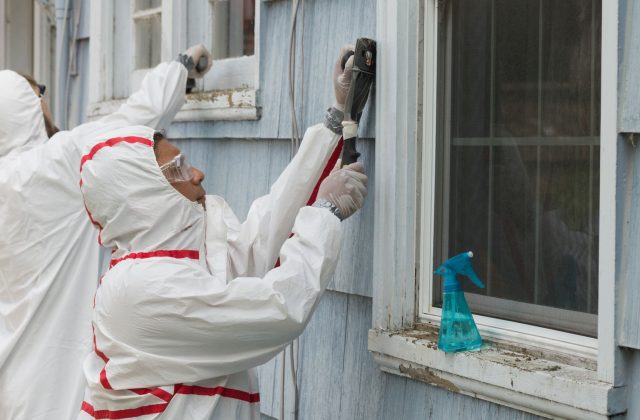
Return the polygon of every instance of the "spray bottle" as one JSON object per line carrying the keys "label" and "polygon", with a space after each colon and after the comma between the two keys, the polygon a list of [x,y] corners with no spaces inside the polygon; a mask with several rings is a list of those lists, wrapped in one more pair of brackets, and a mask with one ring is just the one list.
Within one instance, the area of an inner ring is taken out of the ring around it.
{"label": "spray bottle", "polygon": [[442,317],[438,344],[438,348],[445,352],[453,352],[474,350],[482,347],[482,340],[466,301],[461,285],[456,276],[461,274],[467,277],[476,285],[481,288],[485,287],[474,271],[470,260],[474,253],[469,251],[446,260],[434,273],[444,277]]}

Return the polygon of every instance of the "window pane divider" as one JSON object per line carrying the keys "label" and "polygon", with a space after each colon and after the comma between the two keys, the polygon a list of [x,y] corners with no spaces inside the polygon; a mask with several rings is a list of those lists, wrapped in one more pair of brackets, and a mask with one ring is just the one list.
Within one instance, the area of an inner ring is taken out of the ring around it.
{"label": "window pane divider", "polygon": [[559,137],[476,137],[452,138],[452,146],[516,146],[520,147],[525,146],[599,146],[599,136],[578,136],[574,137],[570,136],[561,136]]}
{"label": "window pane divider", "polygon": [[157,16],[161,15],[162,11],[162,7],[156,7],[158,8],[148,9],[142,10],[134,12],[132,16],[134,20],[142,20],[155,18]]}

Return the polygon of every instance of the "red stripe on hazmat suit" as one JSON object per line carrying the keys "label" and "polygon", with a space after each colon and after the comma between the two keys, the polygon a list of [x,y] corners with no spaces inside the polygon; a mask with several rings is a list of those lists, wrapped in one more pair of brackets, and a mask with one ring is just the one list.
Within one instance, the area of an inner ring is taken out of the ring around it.
{"label": "red stripe on hazmat suit", "polygon": [[[145,419],[170,419],[196,415],[200,418],[259,418],[259,394],[255,368],[269,360],[302,331],[334,271],[340,250],[342,233],[339,220],[327,210],[305,206],[338,143],[339,136],[320,125],[308,129],[298,153],[266,195],[254,201],[244,222],[240,223],[224,200],[216,196],[206,196],[206,209],[180,195],[163,177],[151,148],[144,144],[123,142],[102,149],[84,164],[82,174],[85,203],[95,221],[103,227],[101,235],[104,244],[114,249],[112,267],[106,275],[96,295],[94,317],[96,345],[107,360],[94,353],[85,361],[85,375],[88,383],[81,418],[133,418],[145,415]],[[111,133],[101,141],[119,137],[152,138],[153,130],[143,127],[132,127]],[[199,260],[178,257],[199,250]],[[273,264],[279,256],[283,264],[274,270]]]}

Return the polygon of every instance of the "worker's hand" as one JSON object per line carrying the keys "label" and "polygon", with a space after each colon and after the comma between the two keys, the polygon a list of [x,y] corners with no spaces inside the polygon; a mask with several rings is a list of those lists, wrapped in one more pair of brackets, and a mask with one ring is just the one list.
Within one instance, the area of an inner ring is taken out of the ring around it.
{"label": "worker's hand", "polygon": [[325,200],[329,202],[338,209],[339,213],[337,216],[342,220],[348,218],[364,205],[364,201],[367,195],[367,186],[368,178],[364,173],[364,167],[362,163],[358,162],[346,166],[340,169],[341,162],[339,160],[329,176],[321,183],[318,194],[318,200]]}
{"label": "worker's hand", "polygon": [[184,64],[188,71],[188,78],[202,78],[210,69],[212,65],[212,56],[203,44],[197,44],[189,48],[183,53],[179,55],[179,60]]}
{"label": "worker's hand", "polygon": [[350,51],[355,52],[355,45],[346,45],[341,48],[340,52],[334,66],[333,77],[333,82],[335,97],[335,102],[334,107],[344,112],[344,107],[351,83],[352,74],[352,70],[354,62],[354,56],[349,57],[343,70],[342,65],[342,61],[344,56]]}

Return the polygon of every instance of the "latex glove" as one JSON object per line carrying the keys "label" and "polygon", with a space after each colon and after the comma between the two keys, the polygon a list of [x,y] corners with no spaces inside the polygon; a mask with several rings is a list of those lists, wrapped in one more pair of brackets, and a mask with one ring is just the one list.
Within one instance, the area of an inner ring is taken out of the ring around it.
{"label": "latex glove", "polygon": [[329,176],[321,183],[318,193],[318,201],[325,200],[329,202],[339,210],[339,218],[343,220],[349,217],[362,207],[367,194],[367,186],[368,178],[364,173],[364,166],[360,161],[347,166],[340,168],[341,161],[339,160]]}
{"label": "latex glove", "polygon": [[[210,53],[203,44],[197,44],[189,48],[183,53],[179,55],[179,60],[184,64],[188,71],[188,78],[202,78],[210,69],[212,65],[212,57]],[[206,64],[204,69],[200,68],[199,64],[201,59],[206,59]]]}
{"label": "latex glove", "polygon": [[352,55],[346,62],[344,70],[342,68],[342,60],[345,54],[350,51],[355,52],[355,45],[345,45],[341,49],[337,59],[334,65],[333,76],[333,82],[335,98],[335,102],[334,107],[344,112],[344,107],[351,83],[352,74],[352,70],[354,62],[354,56]]}

